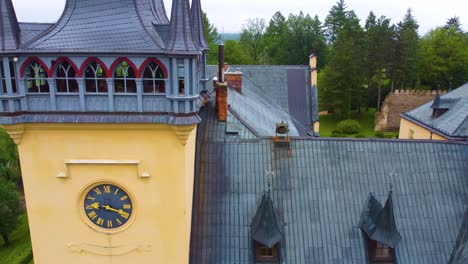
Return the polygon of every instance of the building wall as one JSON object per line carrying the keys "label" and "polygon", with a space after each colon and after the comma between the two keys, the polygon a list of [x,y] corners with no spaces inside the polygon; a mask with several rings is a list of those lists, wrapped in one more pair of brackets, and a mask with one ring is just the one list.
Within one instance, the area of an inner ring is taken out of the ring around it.
{"label": "building wall", "polygon": [[[398,91],[398,90],[393,93],[390,93],[385,100],[382,108],[381,112],[376,115],[376,122],[375,131],[398,131],[400,124],[400,114],[410,111],[431,101],[434,100],[435,95],[435,91]],[[441,93],[445,94],[446,92]]]}
{"label": "building wall", "polygon": [[[187,127],[174,127],[156,124],[146,125],[84,125],[37,124],[25,126],[19,149],[35,264],[65,263],[70,264],[117,263],[188,263],[191,221],[196,133],[195,126]],[[93,182],[110,181],[122,185],[133,199],[134,215],[128,228],[114,234],[107,234],[98,231],[84,220],[81,198],[85,188]]]}
{"label": "building wall", "polygon": [[437,134],[435,134],[428,130],[416,124],[405,119],[401,118],[401,120],[399,136],[400,139],[422,139],[443,140],[447,140],[447,139]]}

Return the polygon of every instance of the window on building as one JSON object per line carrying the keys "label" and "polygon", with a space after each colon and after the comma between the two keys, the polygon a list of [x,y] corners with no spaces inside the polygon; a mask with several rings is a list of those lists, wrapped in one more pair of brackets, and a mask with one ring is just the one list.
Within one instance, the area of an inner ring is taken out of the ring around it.
{"label": "window on building", "polygon": [[279,263],[279,244],[277,244],[271,248],[270,248],[259,243],[254,241],[255,253],[255,261],[259,263]]}
{"label": "window on building", "polygon": [[48,79],[47,81],[48,76],[46,71],[41,64],[36,61],[33,61],[26,67],[24,75],[25,77],[25,82],[27,90],[30,93],[49,93],[49,88]]}
{"label": "window on building", "polygon": [[100,63],[96,62],[97,61],[92,61],[92,62],[88,64],[85,70],[85,80],[86,92],[89,93],[106,93],[108,92],[107,75]]}
{"label": "window on building", "polygon": [[368,250],[369,259],[371,264],[385,263],[387,264],[394,263],[394,249],[386,245],[371,239],[366,235],[366,239]]}
{"label": "window on building", "polygon": [[0,85],[0,89],[2,94],[8,94],[7,84],[8,76],[10,77],[12,86],[12,91],[13,93],[17,93],[17,88],[15,66],[12,60],[9,61],[9,73],[6,72],[3,66],[3,63],[0,59],[0,81],[1,79]]}
{"label": "window on building", "polygon": [[185,64],[184,59],[178,59],[177,61],[178,71],[178,75],[179,91],[179,95],[185,95]]}
{"label": "window on building", "polygon": [[3,64],[0,60],[0,81],[1,79],[0,86],[0,93],[3,94],[7,94],[6,78],[4,70]]}
{"label": "window on building", "polygon": [[414,137],[415,131],[411,129],[409,129],[409,139],[414,139]]}
{"label": "window on building", "polygon": [[146,67],[143,74],[143,87],[144,93],[159,94],[165,94],[166,92],[166,84],[165,80],[167,77],[164,72],[162,68],[155,62],[150,62]]}
{"label": "window on building", "polygon": [[76,79],[77,75],[77,73],[70,63],[66,61],[61,62],[56,68],[56,77],[55,75],[56,83],[56,89],[58,93],[77,93],[79,92],[79,88],[78,83]]}
{"label": "window on building", "polygon": [[136,93],[136,74],[134,69],[130,65],[127,61],[121,61],[117,66],[114,72],[114,82],[115,92],[118,93]]}

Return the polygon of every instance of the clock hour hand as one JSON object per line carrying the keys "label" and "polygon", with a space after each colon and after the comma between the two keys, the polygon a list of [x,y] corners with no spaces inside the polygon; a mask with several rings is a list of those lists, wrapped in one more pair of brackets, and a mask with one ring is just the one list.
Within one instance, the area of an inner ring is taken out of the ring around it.
{"label": "clock hour hand", "polygon": [[112,211],[117,213],[121,215],[119,216],[125,217],[123,218],[127,218],[129,217],[129,213],[125,212],[121,209],[115,209],[109,206],[109,205],[106,205],[102,206],[102,207],[109,211]]}
{"label": "clock hour hand", "polygon": [[94,203],[90,205],[86,206],[87,211],[88,210],[95,209],[99,209],[100,205],[99,206],[99,202],[95,202],[97,203]]}

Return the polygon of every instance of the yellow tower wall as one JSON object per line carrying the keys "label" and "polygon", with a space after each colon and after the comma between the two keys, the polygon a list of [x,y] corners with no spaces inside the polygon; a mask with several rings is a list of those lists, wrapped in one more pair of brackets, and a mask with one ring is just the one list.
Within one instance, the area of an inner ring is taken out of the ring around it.
{"label": "yellow tower wall", "polygon": [[411,139],[442,140],[447,140],[447,139],[424,128],[418,125],[403,118],[401,118],[399,137],[401,139]]}
{"label": "yellow tower wall", "polygon": [[[80,125],[34,124],[14,128],[19,150],[35,264],[50,264],[54,263],[79,264],[160,263],[169,264],[188,263],[189,254],[194,174],[196,127],[174,127],[166,125]],[[109,181],[122,185],[133,199],[134,220],[126,229],[114,234],[109,234],[98,232],[84,221],[80,199],[84,189],[91,184],[100,181]]]}

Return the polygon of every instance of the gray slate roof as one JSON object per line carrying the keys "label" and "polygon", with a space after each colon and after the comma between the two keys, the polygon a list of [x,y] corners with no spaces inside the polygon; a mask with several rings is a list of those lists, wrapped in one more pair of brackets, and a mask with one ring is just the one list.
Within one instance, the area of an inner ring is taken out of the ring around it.
{"label": "gray slate roof", "polygon": [[32,23],[20,22],[19,24],[21,32],[20,31],[21,37],[21,43],[25,43],[30,41],[45,31],[54,25],[53,23]]}
{"label": "gray slate roof", "polygon": [[192,0],[191,14],[192,18],[193,28],[193,38],[196,43],[200,48],[204,50],[208,50],[209,48],[204,35],[204,29],[202,15],[201,0]]}
{"label": "gray slate roof", "polygon": [[[192,12],[188,0],[173,0],[173,7],[171,21],[167,18],[163,0],[101,0],[97,1],[87,0],[67,0],[64,11],[58,22],[49,27],[44,24],[23,23],[19,25],[17,21],[11,0],[0,0],[0,22],[1,50],[17,50],[17,52],[54,53],[72,52],[123,53],[143,53],[177,55],[197,55],[207,47],[200,47],[205,42],[203,33],[203,25],[201,21],[201,4],[195,0]],[[192,16],[197,19],[196,23],[192,23]],[[192,26],[197,31],[192,32]]]}
{"label": "gray slate roof", "polygon": [[144,20],[140,16],[142,10],[138,8],[148,8],[148,6],[142,4],[136,5],[134,0],[119,0],[121,1],[107,0],[94,1],[88,0],[68,0],[61,18],[53,27],[31,42],[24,45],[22,49],[31,50],[54,50],[93,51],[103,51],[107,52],[127,50],[151,50],[155,52],[162,51],[162,41],[153,30],[155,34],[149,34],[150,29],[145,27]]}
{"label": "gray slate roof", "polygon": [[430,102],[420,107],[401,115],[404,118],[418,123],[424,126],[450,138],[468,139],[468,82],[466,84],[447,94],[440,97],[440,102],[436,107],[444,109],[449,109],[444,115],[434,119],[432,115],[433,111],[432,107],[434,102]]}
{"label": "gray slate roof", "polygon": [[171,22],[170,26],[166,53],[173,54],[200,54],[200,49],[197,44],[193,37],[192,24],[189,0],[174,0],[172,9]]}
{"label": "gray slate roof", "polygon": [[11,0],[0,0],[0,50],[15,50],[18,48],[20,39],[20,31],[17,19]]}
{"label": "gray slate roof", "polygon": [[[307,136],[311,132],[313,121],[318,121],[318,103],[316,87],[311,88],[309,77],[309,66],[269,66],[265,65],[257,66],[231,65],[228,71],[232,70],[243,72],[243,82],[242,95],[231,89],[228,91],[228,102],[233,112],[238,113],[238,117],[247,125],[254,130],[261,136],[270,136],[274,135],[275,127],[277,122],[286,121],[290,126],[290,136]],[[209,79],[217,75],[217,66],[207,66],[206,71]]]}
{"label": "gray slate roof", "polygon": [[463,264],[468,263],[468,210],[467,208],[465,215],[462,227],[460,228],[460,232],[458,236],[457,241],[452,254],[448,263],[449,264]]}
{"label": "gray slate roof", "polygon": [[371,140],[292,139],[290,157],[285,150],[275,150],[271,139],[247,139],[247,134],[236,136],[238,140],[233,140],[218,128],[226,124],[213,120],[212,108],[204,109],[198,133],[195,189],[190,264],[242,264],[253,263],[252,239],[250,235],[250,225],[258,202],[267,187],[268,177],[264,172],[271,169],[274,173],[272,197],[286,226],[281,251],[282,263],[300,264],[321,263],[365,263],[366,256],[362,233],[359,227],[360,214],[370,191],[382,204],[386,199],[390,183],[393,183],[393,202],[396,226],[402,237],[396,248],[397,263],[432,264],[447,263],[461,227],[468,199],[468,145],[438,142]]}

